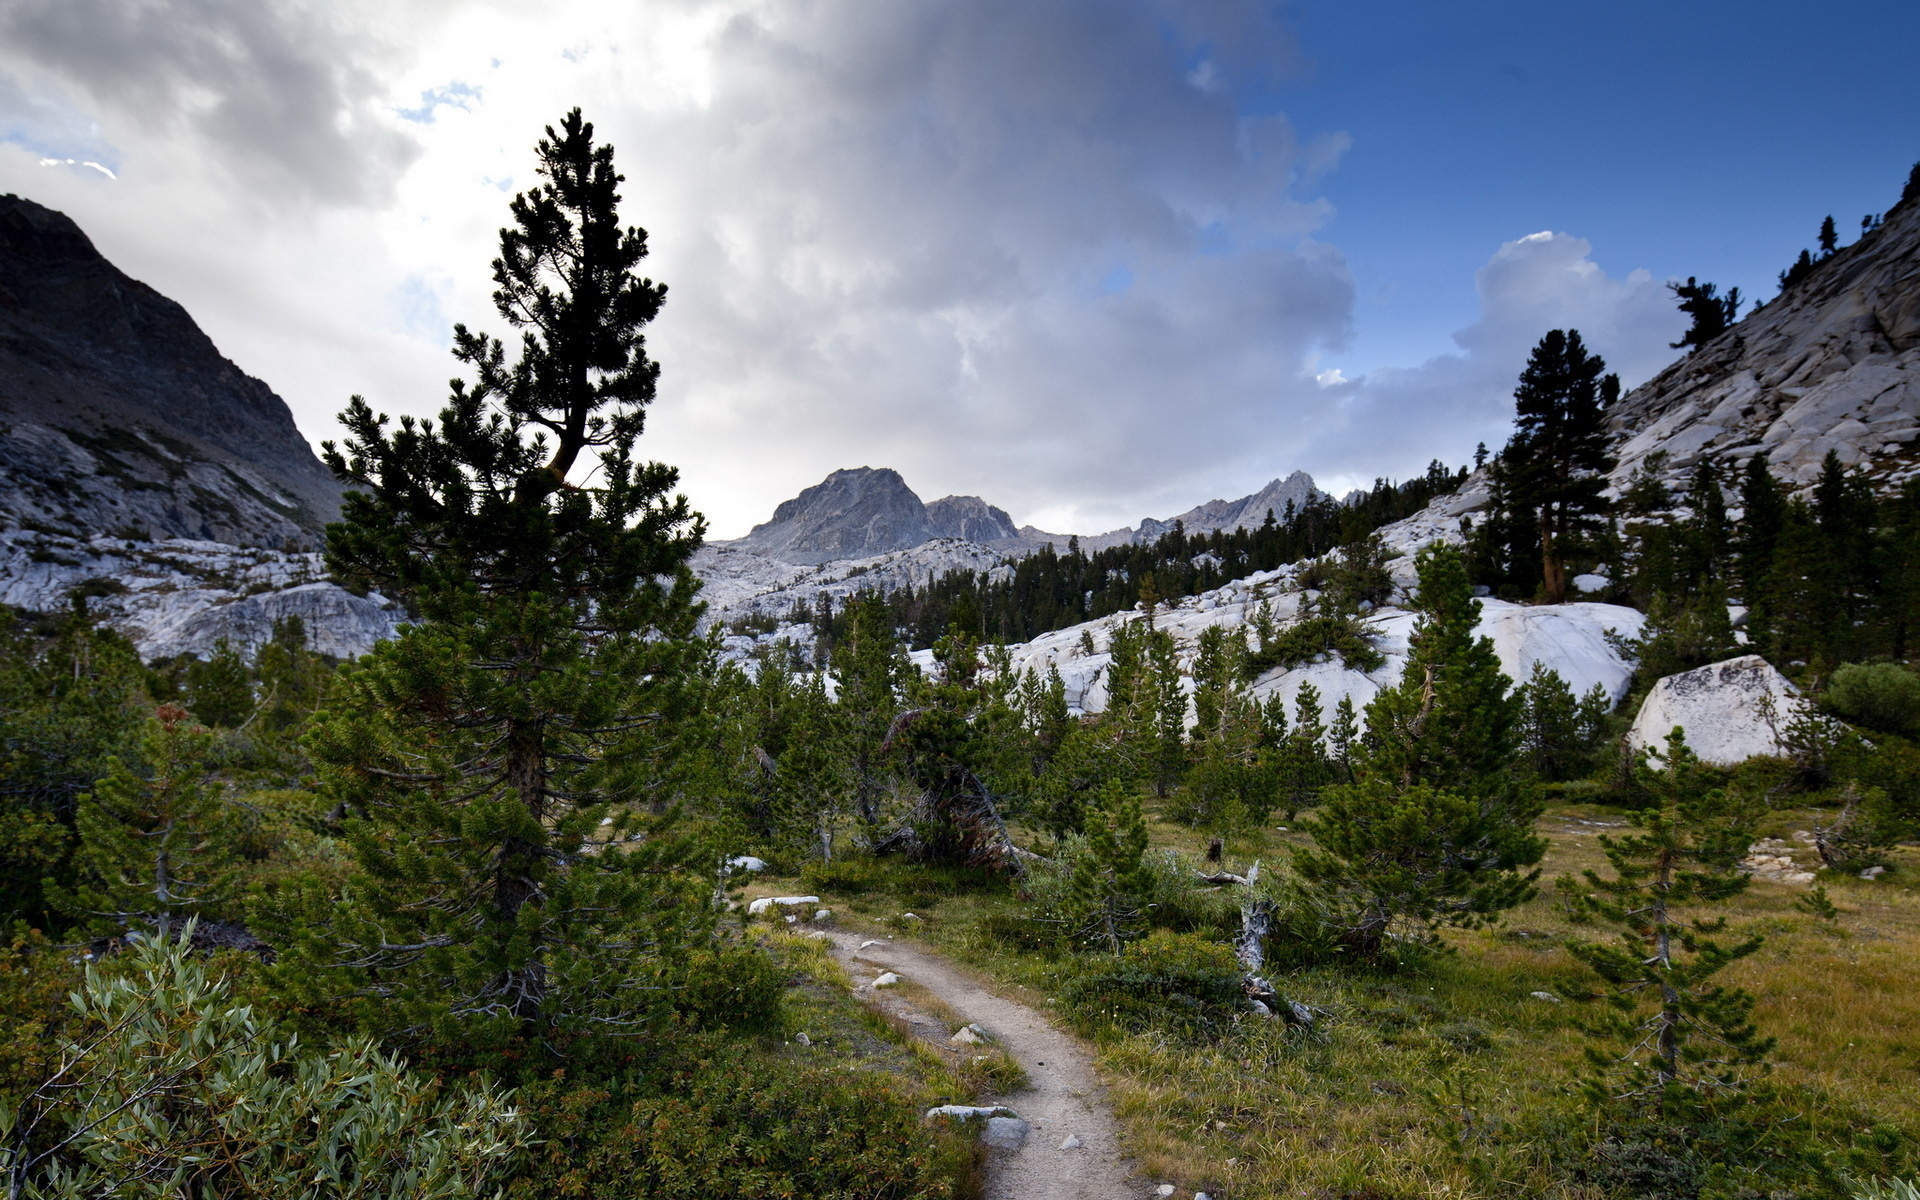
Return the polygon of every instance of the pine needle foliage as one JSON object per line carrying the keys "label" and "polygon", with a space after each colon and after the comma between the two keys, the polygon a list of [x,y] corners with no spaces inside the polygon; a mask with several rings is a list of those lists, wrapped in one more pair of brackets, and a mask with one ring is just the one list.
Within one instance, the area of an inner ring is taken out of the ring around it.
{"label": "pine needle foliage", "polygon": [[453,352],[474,378],[456,381],[437,421],[379,417],[357,396],[343,416],[348,439],[325,447],[328,464],[350,485],[342,522],[329,528],[327,563],[339,577],[401,598],[419,619],[343,674],[307,740],[328,792],[344,809],[358,877],[344,906],[317,895],[293,925],[301,947],[289,976],[323,976],[370,1003],[367,1019],[471,1039],[537,1033],[574,1019],[631,1028],[659,1004],[678,947],[700,936],[706,918],[692,869],[702,851],[669,823],[694,674],[706,645],[695,636],[697,582],[685,564],[703,534],[668,465],[639,461],[634,450],[659,374],[641,330],[660,310],[666,288],[636,274],[648,250],[644,231],[620,224],[614,155],[576,110],[537,144],[539,185],[515,197],[493,269],[496,308],[522,335],[512,364],[501,341],[456,325]]}
{"label": "pine needle foliage", "polygon": [[1595,1104],[1642,1106],[1658,1116],[1680,1103],[1738,1089],[1743,1069],[1764,1059],[1774,1045],[1750,1023],[1754,998],[1744,991],[1710,982],[1726,966],[1757,951],[1763,940],[1754,935],[1730,944],[1709,937],[1725,928],[1725,920],[1701,916],[1696,910],[1739,895],[1751,880],[1738,866],[1750,843],[1759,805],[1720,784],[1720,774],[1697,760],[1676,726],[1660,752],[1649,750],[1636,771],[1652,804],[1628,815],[1636,833],[1599,838],[1613,875],[1584,871],[1585,889],[1574,894],[1575,912],[1618,929],[1616,941],[1573,943],[1568,949],[1602,979],[1611,1012],[1596,1025],[1596,1034],[1612,1047],[1588,1049],[1592,1072],[1584,1090]]}
{"label": "pine needle foliage", "polygon": [[75,815],[74,884],[68,888],[50,880],[48,891],[59,907],[100,933],[116,933],[135,924],[151,924],[163,938],[188,917],[209,912],[230,898],[236,881],[236,824],[219,785],[210,778],[208,763],[214,734],[189,720],[187,711],[170,704],[159,707],[144,729],[136,762],[115,758],[92,793],[81,796]]}
{"label": "pine needle foliage", "polygon": [[1458,551],[1444,545],[1424,551],[1417,561],[1421,618],[1411,638],[1411,655],[1400,684],[1383,691],[1368,707],[1366,741],[1354,752],[1355,783],[1326,788],[1322,806],[1304,822],[1315,844],[1295,852],[1295,868],[1315,910],[1329,914],[1339,941],[1364,958],[1382,958],[1391,943],[1410,945],[1431,942],[1441,927],[1480,925],[1531,896],[1545,844],[1530,829],[1541,808],[1537,795],[1514,779],[1512,768],[1518,745],[1518,707],[1488,639],[1474,635],[1480,610]]}

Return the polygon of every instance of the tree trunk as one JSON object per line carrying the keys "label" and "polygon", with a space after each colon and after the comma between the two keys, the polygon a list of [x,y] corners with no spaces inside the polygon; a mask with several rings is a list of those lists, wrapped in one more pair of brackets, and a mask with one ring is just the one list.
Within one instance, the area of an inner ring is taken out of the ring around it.
{"label": "tree trunk", "polygon": [[1552,519],[1544,506],[1540,521],[1542,549],[1543,597],[1546,603],[1559,604],[1564,602],[1567,589],[1565,566],[1555,538]]}
{"label": "tree trunk", "polygon": [[[539,721],[510,720],[507,729],[506,785],[513,788],[533,819],[544,831],[546,764],[543,729]],[[494,882],[495,912],[505,928],[512,928],[525,905],[539,903],[533,876],[537,863],[548,847],[511,836],[501,844]],[[528,1024],[536,1020],[543,1006],[546,980],[538,944],[526,965],[505,969],[495,987],[515,1017]]]}

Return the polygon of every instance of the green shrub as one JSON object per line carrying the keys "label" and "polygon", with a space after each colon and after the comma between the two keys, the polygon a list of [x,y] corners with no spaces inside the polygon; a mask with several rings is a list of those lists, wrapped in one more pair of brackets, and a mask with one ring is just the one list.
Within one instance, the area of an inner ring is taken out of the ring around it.
{"label": "green shrub", "polygon": [[28,1196],[49,1198],[215,1196],[244,1200],[406,1196],[445,1200],[487,1193],[511,1171],[532,1134],[506,1094],[489,1086],[451,1091],[363,1041],[327,1050],[308,1048],[234,998],[228,981],[188,948],[192,926],[178,941],[149,940],[104,963],[91,965],[72,1001],[81,1033],[67,1049],[67,1069],[18,1100],[0,1104],[0,1170]]}
{"label": "green shrub", "polygon": [[1116,956],[1091,959],[1060,991],[1067,1013],[1094,1033],[1156,1031],[1199,1042],[1217,1037],[1246,1006],[1241,968],[1230,949],[1195,935],[1156,931]]}
{"label": "green shrub", "polygon": [[753,946],[720,947],[691,961],[674,1003],[675,1011],[699,1029],[726,1029],[741,1035],[771,1034],[783,1026],[786,973],[767,953]]}
{"label": "green shrub", "polygon": [[880,1200],[932,1200],[960,1195],[971,1170],[971,1141],[962,1134],[928,1127],[919,1120],[923,1098],[887,1076],[810,1065],[697,1036],[673,1049],[658,1048],[674,1060],[663,1065],[647,1054],[651,1069],[604,1080],[560,1076],[523,1087],[522,1097],[544,1138],[529,1168],[508,1192],[513,1197],[644,1196],[652,1200],[708,1200],[714,1196],[753,1200],[808,1196]]}
{"label": "green shrub", "polygon": [[1244,671],[1247,679],[1253,679],[1276,667],[1295,668],[1329,654],[1337,654],[1348,668],[1364,672],[1376,670],[1386,662],[1385,658],[1369,639],[1364,619],[1356,615],[1332,613],[1307,617],[1278,631],[1271,640],[1262,639],[1261,644],[1248,654]]}
{"label": "green shrub", "polygon": [[1880,732],[1905,733],[1913,731],[1920,722],[1920,676],[1895,663],[1857,663],[1843,665],[1835,671],[1825,694],[1826,703],[1836,712],[1851,722]]}

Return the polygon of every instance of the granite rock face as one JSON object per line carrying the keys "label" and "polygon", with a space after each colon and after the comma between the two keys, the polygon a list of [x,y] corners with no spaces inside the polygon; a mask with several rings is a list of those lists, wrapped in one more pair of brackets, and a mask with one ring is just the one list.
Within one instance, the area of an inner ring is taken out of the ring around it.
{"label": "granite rock face", "polygon": [[1730,766],[1753,757],[1782,754],[1780,734],[1797,715],[1801,703],[1798,689],[1759,655],[1748,655],[1660,679],[1648,694],[1628,733],[1628,746],[1635,750],[1661,747],[1674,726],[1684,729],[1689,748],[1704,762]]}
{"label": "granite rock face", "polygon": [[328,581],[320,556],[181,539],[142,541],[101,536],[83,539],[31,531],[0,531],[0,604],[32,611],[59,611],[76,592],[86,595],[90,611],[130,639],[143,657],[150,660],[185,654],[206,658],[221,637],[248,655],[270,638],[275,620],[300,616],[313,649],[340,658],[356,657],[393,634],[405,613],[379,594],[356,595]]}
{"label": "granite rock face", "polygon": [[342,491],[299,432],[284,401],[224,358],[181,306],[112,266],[71,219],[31,201],[0,195],[0,525],[35,525],[71,535],[175,538],[298,549],[314,547],[325,522],[336,518]]}
{"label": "granite rock face", "polygon": [[864,467],[834,471],[826,479],[776,507],[771,519],[729,545],[783,562],[806,565],[837,559],[854,559],[917,546],[936,537],[924,504],[895,470]]}
{"label": "granite rock face", "polygon": [[1621,400],[1609,419],[1618,443],[1616,485],[1664,451],[1667,479],[1679,482],[1702,455],[1735,466],[1764,451],[1775,473],[1800,488],[1813,483],[1829,450],[1889,487],[1920,474],[1920,202],[1908,202],[1887,213],[1884,225],[1817,264],[1807,277],[1704,347],[1684,357]]}

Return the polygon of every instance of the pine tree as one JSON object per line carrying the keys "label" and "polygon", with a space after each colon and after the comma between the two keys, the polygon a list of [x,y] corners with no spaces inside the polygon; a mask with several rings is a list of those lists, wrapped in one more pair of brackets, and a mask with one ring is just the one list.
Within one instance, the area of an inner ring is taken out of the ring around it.
{"label": "pine tree", "polygon": [[1818,244],[1823,257],[1830,256],[1836,252],[1838,246],[1836,225],[1832,216],[1828,215],[1824,219],[1820,227],[1818,238]]}
{"label": "pine tree", "polygon": [[881,819],[879,807],[893,769],[886,748],[887,734],[902,707],[901,700],[912,669],[899,642],[886,601],[877,594],[866,594],[848,608],[849,636],[834,647],[832,670],[838,695],[835,711],[843,725],[853,779],[855,810],[870,839],[877,834]]}
{"label": "pine tree", "polygon": [[43,881],[71,883],[71,828],[80,796],[92,790],[116,757],[135,754],[145,717],[154,711],[147,671],[126,638],[93,624],[83,603],[75,602],[51,642],[42,643],[9,613],[0,613],[0,874],[9,884],[0,890],[0,919],[29,921],[44,928],[56,928],[59,920],[43,890]]}
{"label": "pine tree", "polygon": [[1586,892],[1575,895],[1576,910],[1619,929],[1618,943],[1573,943],[1568,949],[1607,983],[1612,1014],[1599,1031],[1622,1048],[1616,1051],[1588,1050],[1595,1073],[1586,1090],[1598,1104],[1626,1102],[1649,1105],[1656,1114],[1686,1096],[1738,1087],[1740,1067],[1762,1060],[1773,1045],[1751,1026],[1752,996],[1709,982],[1721,969],[1758,949],[1762,939],[1752,936],[1728,947],[1710,938],[1725,922],[1686,914],[1688,909],[1727,900],[1745,889],[1751,880],[1738,866],[1750,843],[1757,805],[1719,786],[1716,773],[1698,762],[1676,727],[1659,755],[1651,751],[1635,770],[1653,805],[1628,815],[1637,833],[1599,839],[1614,873],[1610,879],[1585,870]]}
{"label": "pine tree", "polygon": [[1617,376],[1602,377],[1606,366],[1600,357],[1588,354],[1576,330],[1552,330],[1535,347],[1515,389],[1516,431],[1499,458],[1498,472],[1508,505],[1534,514],[1542,578],[1541,597],[1548,603],[1563,603],[1567,591],[1566,556],[1583,535],[1595,532],[1610,506],[1604,494],[1614,462],[1607,449],[1605,410],[1619,388]]}
{"label": "pine tree", "polygon": [[230,899],[236,876],[237,828],[218,786],[210,780],[208,762],[214,737],[206,728],[189,723],[185,709],[162,704],[141,735],[138,765],[116,758],[91,794],[81,797],[75,815],[74,883],[70,889],[54,884],[48,889],[57,906],[101,932],[117,932],[138,923],[152,923],[164,940],[190,917],[210,912]]}
{"label": "pine tree", "polygon": [[1067,917],[1076,939],[1119,955],[1126,942],[1144,933],[1146,912],[1151,890],[1151,878],[1143,862],[1149,839],[1137,795],[1126,785],[1113,782],[1102,789],[1086,823],[1086,846],[1073,859],[1067,887]]}
{"label": "pine tree", "polygon": [[662,1003],[675,958],[709,923],[706,849],[673,834],[668,820],[691,686],[707,644],[695,634],[697,582],[686,566],[703,529],[683,498],[671,495],[677,472],[633,454],[658,377],[641,329],[659,312],[666,289],[635,274],[647,251],[645,232],[620,224],[614,157],[576,110],[537,144],[539,184],[515,197],[493,269],[497,310],[523,334],[513,364],[503,342],[456,325],[453,352],[475,377],[456,381],[438,420],[387,420],[355,396],[344,416],[345,446],[325,445],[327,463],[350,485],[342,522],[328,528],[327,562],[336,575],[404,599],[419,619],[346,671],[307,740],[328,791],[344,808],[357,873],[344,906],[317,896],[289,921],[288,987],[338,986],[363,999],[369,1022],[461,1038],[533,1036],[570,1021],[636,1025]]}
{"label": "pine tree", "polygon": [[1737,317],[1740,300],[1738,287],[1732,288],[1725,297],[1719,297],[1715,283],[1698,283],[1691,275],[1684,284],[1669,281],[1667,285],[1677,300],[1679,309],[1690,317],[1691,325],[1680,341],[1669,344],[1673,348],[1702,348],[1732,326]]}
{"label": "pine tree", "polygon": [[1742,523],[1734,548],[1736,573],[1742,597],[1749,606],[1758,605],[1765,582],[1772,571],[1774,556],[1785,527],[1787,499],[1771,473],[1767,454],[1763,451],[1749,459],[1743,473],[1741,487]]}
{"label": "pine tree", "polygon": [[1368,707],[1365,746],[1355,757],[1356,782],[1326,789],[1320,808],[1305,823],[1316,844],[1296,852],[1295,869],[1320,910],[1334,915],[1337,937],[1365,957],[1380,957],[1392,940],[1431,941],[1440,926],[1477,926],[1530,897],[1538,871],[1526,871],[1543,855],[1546,843],[1531,832],[1540,800],[1512,777],[1519,712],[1490,640],[1474,634],[1480,611],[1458,552],[1443,545],[1422,552],[1418,559],[1420,619],[1411,638],[1411,653],[1400,683],[1380,693]]}
{"label": "pine tree", "polygon": [[191,663],[185,672],[188,705],[196,718],[210,726],[229,729],[238,727],[252,715],[255,702],[251,673],[244,659],[225,637],[216,640],[208,659]]}

